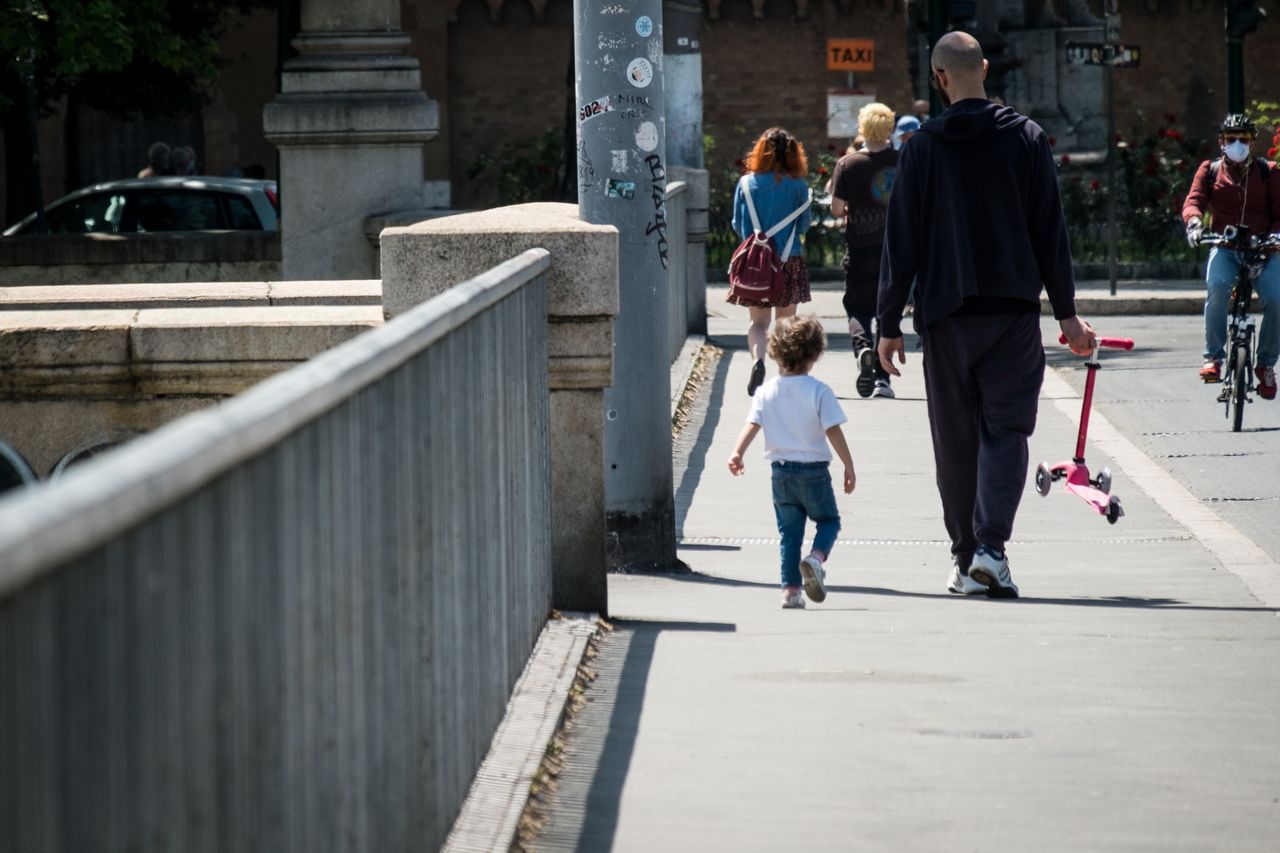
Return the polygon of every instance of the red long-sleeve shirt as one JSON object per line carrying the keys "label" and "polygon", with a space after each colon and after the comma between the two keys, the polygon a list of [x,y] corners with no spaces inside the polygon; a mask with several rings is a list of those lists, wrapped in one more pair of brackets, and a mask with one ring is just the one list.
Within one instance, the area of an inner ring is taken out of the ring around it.
{"label": "red long-sleeve shirt", "polygon": [[1261,176],[1262,164],[1256,160],[1250,167],[1245,180],[1241,181],[1234,165],[1226,161],[1218,170],[1216,179],[1211,176],[1210,161],[1205,161],[1198,168],[1183,206],[1182,215],[1184,224],[1194,217],[1201,217],[1211,212],[1214,230],[1220,231],[1225,225],[1246,225],[1253,234],[1280,233],[1280,175],[1276,175],[1276,167],[1271,165],[1269,178],[1265,185]]}

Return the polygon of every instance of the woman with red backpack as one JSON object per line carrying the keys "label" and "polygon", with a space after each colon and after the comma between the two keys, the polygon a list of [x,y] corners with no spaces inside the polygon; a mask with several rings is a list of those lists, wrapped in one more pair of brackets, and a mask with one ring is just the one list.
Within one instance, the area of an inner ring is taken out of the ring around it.
{"label": "woman with red backpack", "polygon": [[801,143],[784,129],[775,127],[765,131],[757,140],[745,161],[747,170],[735,188],[732,225],[744,242],[760,234],[769,236],[771,249],[781,267],[782,281],[777,293],[756,293],[732,285],[726,301],[749,308],[748,346],[753,362],[747,392],[751,396],[764,380],[768,331],[773,320],[793,316],[799,303],[810,301],[810,283],[799,236],[809,228],[811,222],[807,156]]}

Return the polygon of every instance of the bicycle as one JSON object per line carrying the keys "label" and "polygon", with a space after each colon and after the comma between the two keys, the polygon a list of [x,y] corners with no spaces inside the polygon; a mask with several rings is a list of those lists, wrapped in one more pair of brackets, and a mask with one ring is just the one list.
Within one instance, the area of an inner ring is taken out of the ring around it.
{"label": "bicycle", "polygon": [[1241,432],[1245,404],[1251,402],[1254,388],[1254,340],[1256,333],[1255,318],[1248,313],[1253,297],[1253,283],[1261,273],[1267,259],[1267,253],[1280,248],[1280,236],[1269,234],[1263,237],[1251,234],[1247,227],[1227,225],[1221,233],[1203,232],[1198,243],[1237,252],[1241,260],[1236,280],[1231,293],[1228,317],[1228,351],[1221,379],[1223,387],[1216,401],[1225,404],[1225,415],[1232,423],[1232,431]]}

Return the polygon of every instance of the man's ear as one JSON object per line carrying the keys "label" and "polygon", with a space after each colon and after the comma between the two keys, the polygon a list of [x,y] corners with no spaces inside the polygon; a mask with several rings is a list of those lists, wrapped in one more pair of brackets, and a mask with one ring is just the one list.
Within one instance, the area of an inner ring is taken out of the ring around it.
{"label": "man's ear", "polygon": [[983,71],[982,78],[984,82],[987,77],[988,72],[989,68],[989,61],[983,58]]}

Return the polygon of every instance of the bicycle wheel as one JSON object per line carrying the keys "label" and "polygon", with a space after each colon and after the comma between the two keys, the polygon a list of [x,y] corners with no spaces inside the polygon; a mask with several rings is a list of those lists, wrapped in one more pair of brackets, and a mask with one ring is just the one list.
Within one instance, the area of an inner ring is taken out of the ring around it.
{"label": "bicycle wheel", "polygon": [[1239,432],[1242,428],[1244,408],[1246,401],[1246,397],[1249,373],[1248,362],[1248,353],[1246,347],[1236,347],[1233,351],[1233,367],[1230,393],[1228,402],[1233,432]]}

